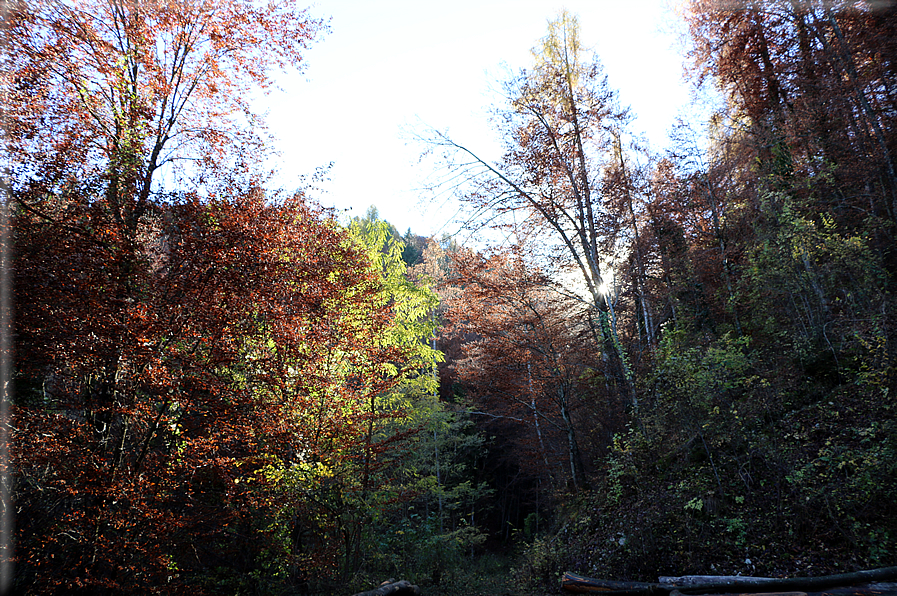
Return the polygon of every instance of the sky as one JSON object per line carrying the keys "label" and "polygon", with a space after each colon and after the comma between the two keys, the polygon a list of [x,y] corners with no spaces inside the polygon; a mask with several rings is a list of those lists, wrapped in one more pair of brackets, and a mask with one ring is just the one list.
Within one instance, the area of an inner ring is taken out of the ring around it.
{"label": "sky", "polygon": [[666,0],[322,0],[310,6],[310,15],[329,19],[329,30],[307,51],[303,71],[286,74],[278,80],[280,88],[258,103],[275,138],[277,179],[284,189],[299,188],[302,178],[332,163],[326,178],[309,193],[314,200],[340,211],[342,217],[363,216],[370,205],[403,233],[408,229],[424,237],[457,231],[449,221],[456,208],[451,201],[422,202],[422,188],[433,171],[420,157],[425,148],[413,139],[414,132],[432,128],[449,132],[453,139],[485,155],[499,158],[499,141],[489,125],[489,108],[502,100],[496,91],[508,75],[532,64],[531,50],[547,30],[547,23],[564,8],[579,17],[582,44],[598,53],[611,85],[634,114],[633,132],[645,134],[656,149],[665,145],[670,126],[689,102],[689,89],[683,80],[678,20]]}

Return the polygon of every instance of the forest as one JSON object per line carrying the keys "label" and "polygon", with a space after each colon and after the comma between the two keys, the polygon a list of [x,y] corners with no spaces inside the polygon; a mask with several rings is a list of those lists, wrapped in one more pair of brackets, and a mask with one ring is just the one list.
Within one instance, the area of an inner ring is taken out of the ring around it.
{"label": "forest", "polygon": [[14,315],[3,382],[9,397],[1,516],[15,525],[11,540],[2,544],[2,591],[19,594],[352,594],[391,578],[408,579],[428,595],[558,593],[564,571],[616,580],[655,581],[659,575],[812,576],[897,565],[897,252],[897,4],[887,0],[683,0],[678,8],[690,51],[684,68],[692,81],[718,98],[706,115],[672,123],[672,148],[660,152],[637,135],[598,58],[581,45],[578,17],[561,11],[533,47],[531,64],[500,82],[506,102],[490,107],[503,156],[492,161],[443,131],[420,131],[419,140],[437,173],[432,194],[451,194],[464,208],[465,235],[426,238],[381,220],[376,207],[350,221],[317,203],[312,189],[280,190],[265,168],[266,140],[248,98],[275,85],[278,71],[298,66],[327,25],[286,0],[10,0],[3,14],[5,245]]}

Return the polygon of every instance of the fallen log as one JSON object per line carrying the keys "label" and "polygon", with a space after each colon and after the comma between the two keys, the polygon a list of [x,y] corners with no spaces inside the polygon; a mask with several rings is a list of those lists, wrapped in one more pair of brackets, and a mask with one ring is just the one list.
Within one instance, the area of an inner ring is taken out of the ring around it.
{"label": "fallen log", "polygon": [[406,580],[399,580],[401,581],[385,582],[375,589],[358,593],[352,596],[420,596],[420,589]]}
{"label": "fallen log", "polygon": [[[892,585],[876,584],[862,586],[835,588],[827,589],[817,592],[764,592],[742,593],[735,594],[731,593],[709,594],[702,594],[702,596],[897,596],[897,589]],[[672,590],[668,596],[691,596],[682,593],[678,590]]]}
{"label": "fallen log", "polygon": [[745,583],[760,584],[777,581],[782,578],[755,577],[739,576],[721,576],[699,575],[687,575],[675,577],[667,576],[662,576],[658,578],[658,583],[662,585],[671,585],[681,587],[686,587],[707,584],[723,584],[729,582],[739,581]]}
{"label": "fallen log", "polygon": [[[793,592],[768,592],[754,593],[732,594],[712,595],[713,596],[810,596],[810,594],[814,594],[814,596],[820,596],[821,593],[815,593],[797,592],[791,591]],[[683,593],[676,589],[674,589],[668,594],[671,596],[685,596]],[[707,596],[712,596],[710,595],[704,595]]]}
{"label": "fallen log", "polygon": [[603,592],[617,592],[633,590],[648,590],[652,584],[640,582],[626,582],[607,580],[600,580],[567,572],[563,575],[562,584],[562,588],[568,591],[580,593]]}
{"label": "fallen log", "polygon": [[897,596],[897,584],[893,583],[875,583],[852,587],[845,587],[828,589],[821,593],[827,596]]}
{"label": "fallen log", "polygon": [[[875,582],[897,579],[897,566],[879,569],[832,575],[812,577],[774,579],[760,583],[751,582],[751,578],[744,578],[725,581],[719,583],[711,582],[689,586],[685,589],[691,594],[718,592],[726,593],[739,592],[776,592],[787,591],[820,592],[833,588],[853,586]],[[762,584],[762,590],[755,589]]]}
{"label": "fallen log", "polygon": [[[570,573],[565,573],[562,582],[562,588],[567,591],[579,593],[588,593],[601,592],[603,596],[651,596],[671,593],[675,591],[683,595],[712,594],[779,594],[788,592],[819,593],[834,588],[840,588],[893,580],[897,579],[897,566],[879,569],[824,576],[796,578],[755,578],[736,576],[705,576],[706,582],[697,581],[684,585],[665,583],[616,582],[591,578]],[[867,588],[869,595],[884,594],[889,592]]]}

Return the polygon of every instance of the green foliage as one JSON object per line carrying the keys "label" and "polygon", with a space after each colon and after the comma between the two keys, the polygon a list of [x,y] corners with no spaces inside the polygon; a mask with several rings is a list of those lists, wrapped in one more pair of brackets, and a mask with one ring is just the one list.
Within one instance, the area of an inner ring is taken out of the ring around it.
{"label": "green foliage", "polygon": [[[867,553],[871,560],[880,561],[882,548],[893,541],[893,521],[872,515],[883,503],[892,502],[897,495],[894,479],[897,475],[897,448],[894,406],[887,402],[879,402],[869,393],[860,397],[842,393],[832,395],[831,399],[819,402],[805,412],[788,419],[789,427],[793,428],[797,420],[818,420],[810,428],[804,421],[799,431],[788,435],[792,466],[785,479],[804,516],[814,511],[829,523],[827,533],[845,542],[858,551]],[[873,408],[877,413],[876,419],[869,419],[868,412]],[[803,449],[799,443],[808,443],[809,447]]]}
{"label": "green foliage", "polygon": [[404,370],[389,371],[400,376],[400,380],[390,392],[378,396],[371,402],[372,414],[388,414],[372,430],[377,441],[388,442],[394,437],[403,437],[404,444],[389,465],[381,469],[377,489],[365,493],[360,504],[365,516],[358,543],[356,572],[363,569],[412,578],[429,576],[436,584],[442,575],[460,566],[462,560],[486,538],[471,520],[478,503],[489,495],[485,485],[471,481],[471,464],[481,455],[483,440],[467,417],[448,408],[438,398],[438,380],[435,366],[443,357],[431,344],[436,332],[438,299],[426,276],[411,281],[403,255],[405,247],[390,224],[375,219],[376,213],[370,213],[366,219],[354,221],[350,229],[352,237],[368,254],[373,270],[381,280],[380,290],[372,299],[391,308],[394,318],[388,333],[381,340],[385,346],[401,347],[404,353],[410,355]]}
{"label": "green foliage", "polygon": [[728,332],[705,348],[694,346],[685,331],[672,330],[663,335],[652,380],[664,403],[680,403],[685,401],[705,415],[709,414],[711,409],[719,405],[719,399],[731,394],[757,379],[748,375],[750,368],[750,357],[744,352],[750,342],[748,337],[734,337]]}
{"label": "green foliage", "polygon": [[[753,249],[743,282],[745,298],[749,301],[753,315],[750,324],[765,336],[791,346],[799,363],[805,365],[824,356],[831,358],[835,374],[855,375],[862,371],[869,379],[890,373],[891,367],[880,347],[883,335],[881,314],[886,306],[886,287],[889,277],[869,244],[869,238],[861,234],[843,235],[832,217],[825,213],[812,218],[798,200],[785,193],[767,193],[762,202],[764,218],[758,225],[761,237]],[[883,366],[875,374],[868,366],[876,361]]]}
{"label": "green foliage", "polygon": [[396,496],[395,503],[376,518],[369,529],[371,552],[368,568],[381,570],[386,574],[403,574],[421,583],[439,583],[464,564],[464,560],[485,541],[485,534],[475,524],[476,511],[491,494],[485,483],[474,483],[471,478],[475,461],[483,455],[483,438],[465,415],[451,410],[433,396],[422,396],[416,403],[410,423],[419,429],[410,442],[408,450],[390,483],[390,489]]}
{"label": "green foliage", "polygon": [[759,340],[725,334],[709,341],[683,328],[663,335],[642,400],[642,425],[616,435],[602,463],[604,474],[595,491],[569,509],[563,528],[529,544],[515,575],[520,589],[551,589],[564,569],[592,576],[652,580],[658,575],[687,573],[779,575],[800,573],[809,561],[823,562],[829,572],[889,564],[895,549],[895,518],[889,511],[897,496],[897,419],[889,399],[887,359],[880,348],[855,353],[856,371],[851,380],[821,393],[815,384],[763,372],[782,365],[778,352],[769,356]]}
{"label": "green foliage", "polygon": [[387,346],[400,346],[410,350],[412,358],[403,383],[416,385],[415,391],[419,394],[431,394],[436,390],[435,365],[443,359],[441,354],[430,345],[430,341],[435,335],[437,324],[433,312],[438,304],[438,298],[425,279],[417,283],[408,278],[406,265],[402,257],[404,246],[400,238],[394,235],[394,228],[386,222],[375,220],[356,220],[350,228],[350,234],[354,240],[367,254],[373,271],[380,280],[380,289],[374,299],[381,304],[389,304],[394,314],[394,319],[387,335],[380,340]]}
{"label": "green foliage", "polygon": [[519,592],[530,593],[551,589],[555,589],[561,578],[563,563],[565,556],[563,543],[556,540],[544,538],[538,538],[526,545],[524,553],[517,565],[511,571],[511,578],[514,586]]}
{"label": "green foliage", "polygon": [[418,583],[427,584],[439,584],[472,557],[471,553],[485,541],[485,534],[474,526],[468,524],[464,518],[454,529],[446,528],[437,510],[422,515],[412,512],[388,526],[380,526],[378,534],[378,543],[370,561],[370,567],[392,575],[400,574]]}

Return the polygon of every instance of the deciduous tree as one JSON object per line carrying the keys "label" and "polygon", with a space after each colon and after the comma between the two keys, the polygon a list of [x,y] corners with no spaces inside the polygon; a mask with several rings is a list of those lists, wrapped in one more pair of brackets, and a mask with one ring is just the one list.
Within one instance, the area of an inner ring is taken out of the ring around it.
{"label": "deciduous tree", "polygon": [[[522,425],[526,432],[520,447],[531,455],[525,466],[536,471],[536,475],[559,488],[569,479],[575,487],[588,484],[580,446],[583,430],[578,423],[580,410],[593,393],[599,362],[592,347],[589,326],[577,302],[557,293],[553,283],[540,273],[529,269],[519,255],[509,254],[478,255],[469,251],[462,251],[456,255],[457,285],[462,288],[447,314],[451,332],[468,338],[462,345],[465,358],[455,363],[460,381],[470,387],[485,415]],[[591,428],[595,432],[602,421],[593,418]]]}
{"label": "deciduous tree", "polygon": [[627,120],[627,111],[621,107],[596,58],[588,60],[580,41],[577,20],[566,12],[550,23],[548,33],[534,52],[534,66],[508,81],[505,87],[509,106],[497,109],[496,119],[506,150],[502,160],[493,164],[451,138],[438,134],[430,142],[447,150],[451,166],[459,170],[470,184],[460,189],[461,196],[477,214],[489,213],[496,226],[515,225],[517,232],[540,238],[529,246],[544,245],[543,266],[574,273],[584,286],[609,367],[609,374],[630,406],[637,406],[636,384],[614,324],[613,306],[606,293],[607,264],[618,248],[609,201],[601,181],[606,164],[619,163],[619,136]]}
{"label": "deciduous tree", "polygon": [[[352,247],[337,226],[297,198],[275,200],[259,188],[230,178],[203,200],[193,196],[158,209],[155,231],[148,225],[139,247],[144,256],[132,270],[130,300],[120,298],[106,252],[79,234],[25,213],[17,217],[18,264],[17,297],[19,305],[19,381],[14,440],[18,476],[20,582],[44,590],[79,585],[121,590],[150,585],[193,585],[211,568],[228,569],[230,581],[251,581],[251,571],[265,565],[280,565],[300,553],[280,552],[271,540],[271,529],[254,525],[248,515],[264,520],[285,506],[311,508],[310,495],[280,491],[271,474],[274,461],[287,468],[307,462],[337,468],[340,461],[360,457],[364,443],[363,425],[367,396],[388,390],[392,382],[376,372],[403,360],[400,352],[381,344],[392,314],[373,300],[380,288],[365,256]],[[320,552],[293,570],[295,582],[326,561]],[[273,560],[259,559],[266,548]],[[243,531],[250,538],[234,540]]]}

